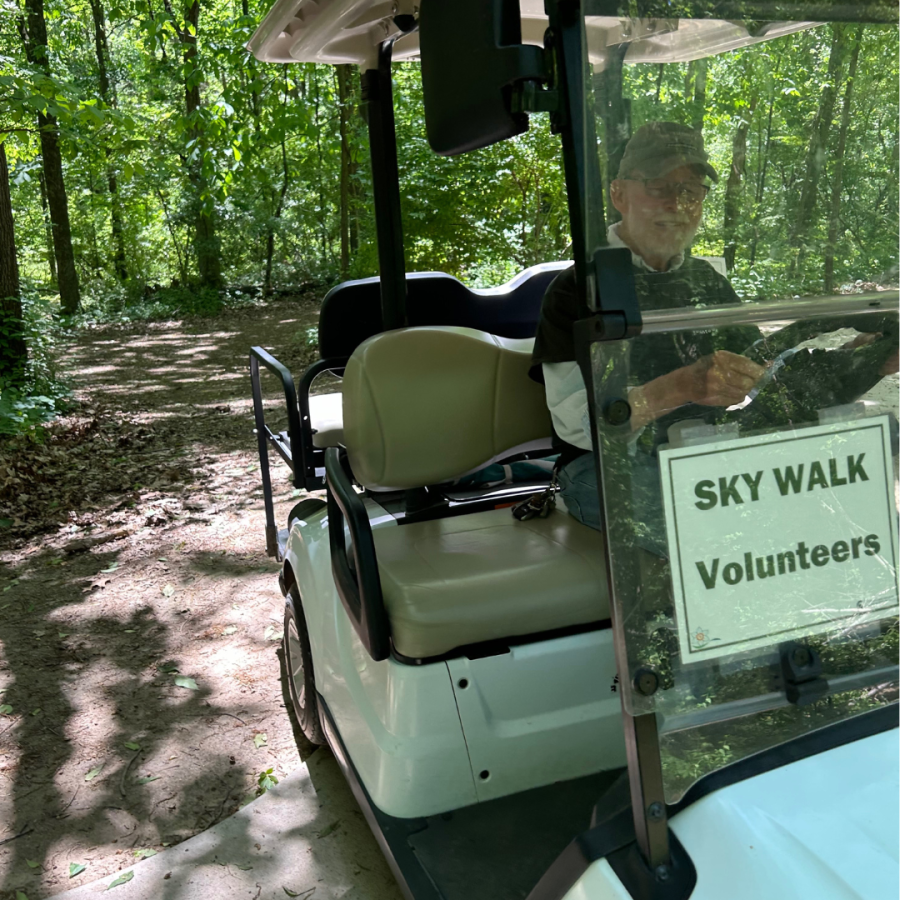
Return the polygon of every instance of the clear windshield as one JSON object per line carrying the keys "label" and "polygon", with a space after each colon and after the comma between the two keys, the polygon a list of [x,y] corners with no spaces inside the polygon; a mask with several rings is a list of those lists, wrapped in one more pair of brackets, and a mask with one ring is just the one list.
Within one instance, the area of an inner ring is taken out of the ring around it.
{"label": "clear windshield", "polygon": [[629,713],[657,713],[667,799],[672,802],[706,772],[813,729],[897,700],[897,406],[897,34],[891,27],[800,23],[781,27],[782,36],[721,54],[748,35],[729,23],[664,21],[587,19],[589,82],[601,182],[587,203],[595,243],[629,248],[644,330],[634,340],[592,344],[593,389],[620,665],[628,665],[621,687]]}

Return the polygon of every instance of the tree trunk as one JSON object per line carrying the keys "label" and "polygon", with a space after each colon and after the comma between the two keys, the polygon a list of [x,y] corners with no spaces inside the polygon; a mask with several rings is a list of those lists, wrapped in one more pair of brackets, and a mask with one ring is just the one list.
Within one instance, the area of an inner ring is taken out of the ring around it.
{"label": "tree trunk", "polygon": [[285,199],[289,184],[289,171],[286,148],[286,138],[282,136],[281,145],[283,173],[283,181],[273,219],[273,223],[269,228],[267,236],[266,265],[263,292],[265,296],[272,292],[272,270],[274,251],[274,243],[275,233],[274,222],[281,218]]}
{"label": "tree trunk", "polygon": [[776,97],[775,80],[780,73],[780,69],[784,52],[783,48],[779,55],[771,77],[767,81],[768,108],[767,115],[767,121],[764,141],[762,131],[759,135],[757,151],[757,173],[752,222],[752,236],[749,254],[749,265],[751,270],[755,263],[759,237],[759,220],[765,188],[769,159],[769,153],[772,141],[773,116]]}
{"label": "tree trunk", "polygon": [[661,98],[661,90],[664,78],[666,65],[661,63],[658,67],[658,72],[655,93],[654,102],[659,105]]}
{"label": "tree trunk", "polygon": [[193,192],[195,222],[194,229],[194,244],[201,287],[219,288],[222,284],[220,245],[216,231],[214,202],[203,172],[203,130],[198,118],[201,101],[197,38],[200,8],[199,0],[188,0],[184,28],[180,32],[180,39],[183,46],[186,119],[188,123],[188,135],[192,145],[188,167],[190,181]]}
{"label": "tree trunk", "polygon": [[75,314],[80,308],[80,286],[75,264],[68,207],[56,121],[51,117],[39,114],[38,119],[41,130],[40,141],[56,262],[58,286],[62,312],[67,315]]}
{"label": "tree trunk", "polygon": [[621,217],[610,201],[610,183],[618,177],[618,170],[627,143],[631,136],[631,101],[623,95],[623,75],[624,57],[629,47],[628,43],[609,48],[609,59],[603,72],[595,75],[594,87],[603,120],[603,136],[606,146],[606,178],[603,186],[605,203],[606,221],[610,224],[618,221]]}
{"label": "tree trunk", "polygon": [[353,121],[354,127],[352,132],[357,138],[351,142],[350,179],[350,244],[351,256],[359,250],[359,226],[361,210],[365,208],[364,190],[359,175],[362,156],[360,134],[360,128],[363,122],[361,90],[361,80],[357,74],[353,81]]}
{"label": "tree trunk", "polygon": [[827,73],[818,108],[813,120],[804,169],[805,174],[791,238],[791,246],[798,250],[791,263],[791,273],[801,270],[805,252],[804,243],[813,218],[821,175],[824,167],[829,134],[831,128],[837,92],[846,46],[846,26],[835,23],[832,27],[832,39]]}
{"label": "tree trunk", "polygon": [[736,231],[740,216],[741,199],[743,191],[747,152],[747,139],[751,122],[757,103],[757,97],[751,98],[749,107],[734,134],[733,143],[732,161],[726,186],[724,201],[724,217],[723,224],[724,254],[727,270],[731,271],[734,267],[737,247]]}
{"label": "tree trunk", "polygon": [[178,237],[164,195],[161,190],[157,187],[157,193],[164,215],[176,255],[180,276],[181,283],[186,285],[188,281],[187,266],[184,260],[179,246]]}
{"label": "tree trunk", "polygon": [[[42,159],[57,267],[58,284],[62,311],[70,316],[80,309],[80,291],[72,244],[70,220],[62,166],[62,161],[58,143],[58,128],[54,117],[38,113]],[[27,25],[22,34],[28,61],[33,65],[38,66],[49,76],[50,70],[47,52],[47,35],[44,15],[43,0],[24,0],[27,14]]]}
{"label": "tree trunk", "polygon": [[111,198],[111,227],[114,249],[114,265],[117,278],[121,281],[127,280],[129,276],[124,240],[124,232],[116,174],[114,169],[111,165],[108,170],[108,185]]}
{"label": "tree trunk", "polygon": [[346,279],[350,261],[350,218],[351,188],[350,190],[351,166],[350,131],[352,108],[352,65],[338,65],[337,72],[339,107],[339,129],[341,149],[340,172],[340,234],[341,256],[341,278]]}
{"label": "tree trunk", "polygon": [[[128,278],[124,240],[124,231],[119,198],[116,172],[111,162],[111,150],[107,147],[105,151],[107,162],[107,181],[111,204],[111,228],[113,243],[113,260],[116,276],[122,282]],[[117,105],[115,94],[111,87],[108,70],[109,49],[105,29],[105,16],[101,0],[90,0],[94,29],[94,39],[98,70],[99,92],[105,104],[113,108]]]}
{"label": "tree trunk", "polygon": [[359,177],[361,149],[359,130],[362,120],[361,82],[353,67],[348,67],[348,76],[347,85],[349,106],[347,116],[348,146],[349,151],[348,174],[348,233],[351,260],[359,248],[359,226],[360,210],[364,206],[363,191]]}
{"label": "tree trunk", "polygon": [[[257,75],[257,62],[254,56],[250,54],[247,59],[245,66],[251,82],[250,94],[253,117],[254,131],[258,135],[260,131],[260,114],[261,114],[259,89],[256,85]],[[249,18],[250,14],[249,5],[249,0],[242,0],[241,5],[243,18]]]}
{"label": "tree trunk", "polygon": [[320,99],[319,78],[314,68],[311,75],[315,89],[313,122],[316,138],[316,147],[318,163],[316,173],[317,189],[319,205],[319,215],[321,250],[321,264],[324,269],[328,263],[328,246],[325,209],[326,203],[322,174],[324,167],[324,160],[321,140],[320,117]]}
{"label": "tree trunk", "polygon": [[824,267],[824,287],[826,295],[834,292],[834,261],[839,228],[842,185],[842,171],[851,111],[853,89],[863,34],[863,30],[860,26],[856,31],[842,106],[840,128],[833,172],[829,222]]}
{"label": "tree trunk", "polygon": [[49,216],[49,211],[47,198],[46,181],[42,169],[39,174],[39,181],[41,200],[42,216],[47,244],[47,258],[51,276],[51,283],[54,287],[58,285],[56,260],[53,243],[53,231]]}
{"label": "tree trunk", "polygon": [[705,114],[708,67],[708,58],[703,58],[689,63],[685,95],[691,107],[691,127],[696,131],[702,133]]}
{"label": "tree trunk", "polygon": [[0,329],[0,377],[7,378],[21,372],[27,357],[27,350],[23,335],[23,323],[12,204],[7,160],[4,143],[0,143]]}

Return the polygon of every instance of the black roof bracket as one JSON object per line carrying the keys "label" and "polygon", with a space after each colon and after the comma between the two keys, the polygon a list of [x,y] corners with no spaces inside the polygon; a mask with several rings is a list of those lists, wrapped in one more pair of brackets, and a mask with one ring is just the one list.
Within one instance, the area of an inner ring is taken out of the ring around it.
{"label": "black roof bracket", "polygon": [[542,112],[555,113],[560,110],[560,96],[557,90],[545,88],[541,81],[529,79],[520,82],[515,86],[511,98],[511,110],[513,114],[533,112]]}

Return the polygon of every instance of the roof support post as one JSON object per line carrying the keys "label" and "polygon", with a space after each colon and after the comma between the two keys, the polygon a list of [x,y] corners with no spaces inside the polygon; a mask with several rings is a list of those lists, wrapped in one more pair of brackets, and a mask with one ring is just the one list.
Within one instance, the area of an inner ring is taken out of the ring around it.
{"label": "roof support post", "polygon": [[[617,256],[598,257],[597,251],[607,245],[602,187],[591,93],[589,86],[581,0],[546,0],[550,29],[551,49],[555,58],[553,87],[560,91],[560,112],[553,114],[554,129],[561,134],[579,306],[586,321],[577,323],[575,334],[579,362],[588,392],[592,433],[597,435],[596,409],[590,358],[590,341],[581,325],[591,325],[594,306],[619,308],[621,288],[629,288],[633,300],[634,289],[630,269],[630,258],[626,257],[624,277],[610,280],[609,267],[614,267]],[[632,807],[637,845],[645,862],[658,880],[667,880],[670,872],[670,850],[656,718],[655,713],[633,716],[626,710],[623,698],[623,716]],[[627,658],[623,648],[621,625],[613,620],[619,680],[629,678]],[[598,451],[594,449],[598,481],[601,485]],[[603,297],[599,297],[598,273],[604,285]],[[603,254],[622,254],[617,250],[604,250]],[[608,572],[612,573],[606,542]],[[610,597],[615,587],[610,576]]]}
{"label": "roof support post", "polygon": [[363,99],[366,103],[369,137],[380,275],[383,328],[387,330],[403,327],[407,324],[406,303],[406,279],[396,139],[391,76],[392,40],[387,40],[379,47],[378,68],[366,70],[362,76]]}
{"label": "roof support post", "polygon": [[593,111],[589,106],[590,95],[585,77],[587,63],[584,40],[581,0],[546,0],[550,29],[550,48],[555,58],[552,87],[560,92],[559,112],[551,114],[554,130],[561,134],[576,282],[583,316],[591,313],[596,292],[592,262],[596,249],[606,244],[605,224],[599,163],[596,146]]}

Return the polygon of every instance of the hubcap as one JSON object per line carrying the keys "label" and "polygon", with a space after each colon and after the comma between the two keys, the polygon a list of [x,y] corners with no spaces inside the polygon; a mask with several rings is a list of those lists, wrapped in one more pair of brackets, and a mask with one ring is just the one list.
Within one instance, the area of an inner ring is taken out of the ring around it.
{"label": "hubcap", "polygon": [[295,621],[291,617],[287,634],[288,638],[289,660],[290,676],[293,684],[294,694],[301,709],[305,709],[305,678],[303,666],[303,657],[299,635]]}

